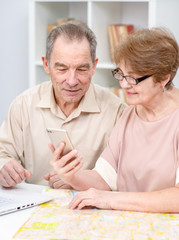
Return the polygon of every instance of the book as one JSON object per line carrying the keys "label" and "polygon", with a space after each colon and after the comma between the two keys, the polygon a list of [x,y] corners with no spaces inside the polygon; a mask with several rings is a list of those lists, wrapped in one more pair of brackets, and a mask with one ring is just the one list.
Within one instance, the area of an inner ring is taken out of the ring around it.
{"label": "book", "polygon": [[82,23],[78,20],[74,18],[59,18],[55,24],[48,24],[47,26],[47,30],[48,34],[56,27],[62,24],[64,24],[68,22],[72,22],[78,24]]}
{"label": "book", "polygon": [[116,48],[127,36],[133,32],[134,32],[134,25],[117,24],[110,24],[112,25],[108,25],[108,35],[109,39],[110,51],[111,61],[114,62],[114,53]]}

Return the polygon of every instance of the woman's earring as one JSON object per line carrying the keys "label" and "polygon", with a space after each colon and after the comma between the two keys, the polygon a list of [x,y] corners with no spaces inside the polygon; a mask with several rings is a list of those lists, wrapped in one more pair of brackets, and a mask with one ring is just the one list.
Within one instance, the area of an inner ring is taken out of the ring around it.
{"label": "woman's earring", "polygon": [[165,90],[165,87],[163,85],[162,87],[162,92],[166,91]]}

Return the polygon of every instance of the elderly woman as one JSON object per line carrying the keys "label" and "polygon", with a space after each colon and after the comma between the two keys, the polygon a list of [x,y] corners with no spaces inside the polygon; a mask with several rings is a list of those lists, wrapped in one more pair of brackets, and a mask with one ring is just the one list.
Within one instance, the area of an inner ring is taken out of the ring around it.
{"label": "elderly woman", "polygon": [[[82,164],[82,160],[75,149],[63,157],[61,154],[65,143],[61,143],[58,148],[54,151],[53,158],[51,162],[54,168],[63,180],[77,190],[87,190],[76,195],[68,207],[81,209],[87,206],[94,206],[98,208],[153,212],[179,212],[179,90],[173,86],[173,81],[179,66],[179,49],[177,43],[172,35],[168,31],[158,28],[139,30],[128,37],[116,50],[115,55],[116,69],[112,71],[114,77],[118,80],[125,94],[129,106],[125,111],[113,130],[106,147],[97,162],[94,170],[81,170]],[[72,157],[74,160],[69,162]]]}

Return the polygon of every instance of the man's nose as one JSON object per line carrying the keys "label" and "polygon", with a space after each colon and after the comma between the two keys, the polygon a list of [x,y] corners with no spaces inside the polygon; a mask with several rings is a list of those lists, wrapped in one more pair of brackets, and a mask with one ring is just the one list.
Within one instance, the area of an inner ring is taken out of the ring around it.
{"label": "man's nose", "polygon": [[67,83],[71,86],[75,86],[78,82],[77,75],[75,71],[72,70],[68,72],[66,82],[67,80]]}

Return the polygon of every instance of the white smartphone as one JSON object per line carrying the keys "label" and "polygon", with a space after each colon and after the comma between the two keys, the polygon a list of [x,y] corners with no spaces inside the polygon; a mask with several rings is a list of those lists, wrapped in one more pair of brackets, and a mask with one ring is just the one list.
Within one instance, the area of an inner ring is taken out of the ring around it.
{"label": "white smartphone", "polygon": [[69,152],[74,149],[73,145],[72,145],[71,141],[67,132],[67,130],[63,129],[57,129],[51,128],[47,128],[47,132],[51,141],[55,148],[57,148],[61,142],[65,142],[65,147],[63,151],[63,153],[64,155],[68,153]]}

